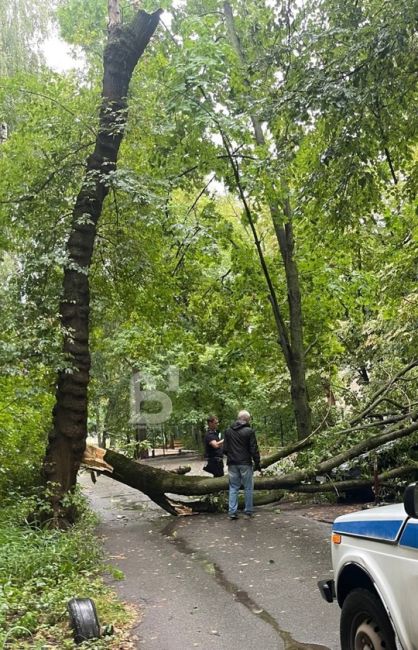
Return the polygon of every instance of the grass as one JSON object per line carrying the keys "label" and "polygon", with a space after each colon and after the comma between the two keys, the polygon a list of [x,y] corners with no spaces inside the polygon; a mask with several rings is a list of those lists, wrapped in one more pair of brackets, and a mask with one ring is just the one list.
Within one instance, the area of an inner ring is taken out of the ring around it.
{"label": "grass", "polygon": [[[33,499],[23,498],[16,506],[16,500],[2,505],[0,516],[0,650],[7,649],[23,650],[27,648],[45,650],[52,648],[63,650],[78,648],[94,650],[131,648],[131,644],[127,640],[127,630],[135,617],[134,612],[125,607],[104,583],[102,578],[104,571],[111,571],[115,577],[120,577],[114,570],[104,565],[100,547],[94,533],[95,519],[88,510],[84,510],[79,522],[68,532],[33,528],[25,519],[35,504]],[[72,639],[72,632],[68,624],[67,603],[71,597],[92,598],[95,602],[101,625],[114,624],[116,635],[89,642],[76,646]]]}

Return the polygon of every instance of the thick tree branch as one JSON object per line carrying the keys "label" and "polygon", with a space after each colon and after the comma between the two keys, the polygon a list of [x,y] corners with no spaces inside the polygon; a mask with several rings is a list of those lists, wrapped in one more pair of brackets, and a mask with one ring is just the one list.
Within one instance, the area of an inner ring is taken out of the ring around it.
{"label": "thick tree branch", "polygon": [[261,466],[263,469],[268,467],[276,462],[312,445],[313,443],[313,438],[311,437],[302,440],[295,443],[291,443],[288,445],[267,456],[262,457],[261,462]]}
{"label": "thick tree branch", "polygon": [[326,473],[335,467],[361,454],[378,448],[388,442],[405,437],[418,430],[418,409],[411,414],[412,423],[407,427],[398,427],[390,428],[389,430],[378,435],[367,439],[353,446],[349,449],[319,464],[318,469],[318,473]]}
{"label": "thick tree branch", "polygon": [[363,419],[369,415],[378,404],[382,401],[383,397],[394,385],[397,381],[415,367],[418,366],[418,359],[415,359],[401,370],[383,386],[372,396],[370,401],[367,407],[359,414],[349,421],[352,426],[353,426],[359,423]]}
{"label": "thick tree branch", "polygon": [[311,493],[309,494],[328,492],[334,492],[341,493],[348,490],[359,488],[373,487],[377,479],[379,486],[388,485],[388,481],[405,476],[409,476],[418,471],[418,463],[410,463],[410,464],[388,471],[383,472],[376,477],[357,479],[342,481],[329,481],[325,483],[316,483],[297,485],[291,490],[298,493]]}

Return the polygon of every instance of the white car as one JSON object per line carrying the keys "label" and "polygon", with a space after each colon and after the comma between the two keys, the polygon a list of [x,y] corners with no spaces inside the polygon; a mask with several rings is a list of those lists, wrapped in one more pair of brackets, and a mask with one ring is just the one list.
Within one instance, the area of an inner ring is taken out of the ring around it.
{"label": "white car", "polygon": [[395,650],[400,647],[404,650],[418,650],[418,484],[413,483],[406,489],[403,503],[364,510],[341,516],[334,521],[332,532],[332,561],[335,580],[320,581],[318,585],[324,599],[331,603],[335,597],[341,608],[340,630],[341,650]]}

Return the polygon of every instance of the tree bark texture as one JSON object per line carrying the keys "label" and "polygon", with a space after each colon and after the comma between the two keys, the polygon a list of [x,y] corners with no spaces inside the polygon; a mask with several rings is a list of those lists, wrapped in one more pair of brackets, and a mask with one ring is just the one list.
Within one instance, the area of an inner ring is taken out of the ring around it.
{"label": "tree bark texture", "polygon": [[292,212],[288,196],[285,201],[284,212],[287,221],[284,226],[279,224],[276,206],[270,205],[270,209],[285,271],[288,298],[290,329],[290,350],[288,366],[291,379],[291,396],[294,409],[299,440],[307,437],[312,433],[311,411],[306,381],[306,372],[305,351],[303,339],[303,323],[302,302],[297,264],[294,253],[294,241],[292,219]]}
{"label": "tree bark texture", "polygon": [[[289,310],[289,318],[290,326],[288,332],[275,295],[274,288],[269,287],[271,301],[279,336],[278,339],[289,371],[291,383],[291,396],[295,417],[298,437],[301,441],[312,433],[311,411],[306,383],[306,374],[305,353],[303,339],[302,303],[298,270],[294,252],[294,242],[292,220],[292,211],[289,198],[287,195],[282,207],[276,200],[268,199],[268,205],[285,272]],[[223,6],[226,24],[230,41],[245,75],[247,70],[245,59],[235,25],[232,8],[229,2],[224,2]],[[262,147],[266,143],[261,123],[255,114],[250,111],[250,116],[253,128],[255,142]],[[244,75],[244,83],[250,92],[250,83]]]}
{"label": "tree bark texture", "polygon": [[43,466],[45,481],[54,484],[52,503],[57,524],[60,517],[71,519],[73,513],[61,507],[61,497],[75,486],[77,473],[85,446],[87,431],[88,388],[90,365],[89,336],[89,269],[91,264],[98,221],[100,217],[104,200],[109,190],[108,180],[111,173],[115,171],[117,158],[127,119],[127,95],[132,73],[158,25],[160,11],[150,14],[140,11],[130,24],[121,25],[116,16],[116,6],[110,16],[108,41],[104,51],[104,74],[98,133],[94,150],[87,160],[84,180],[73,210],[72,226],[67,244],[67,261],[64,271],[62,299],[60,305],[60,315],[63,332],[63,350],[71,366],[71,371],[63,370],[58,373],[55,405],[53,411],[53,422]]}

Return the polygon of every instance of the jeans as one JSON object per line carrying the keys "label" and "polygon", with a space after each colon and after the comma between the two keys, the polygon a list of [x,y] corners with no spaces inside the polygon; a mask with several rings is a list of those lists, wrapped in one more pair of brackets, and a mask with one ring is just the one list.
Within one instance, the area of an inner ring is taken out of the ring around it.
{"label": "jeans", "polygon": [[229,483],[229,507],[228,514],[231,515],[236,513],[238,508],[238,494],[242,484],[245,495],[245,504],[244,509],[246,513],[253,513],[253,469],[251,465],[228,465]]}

